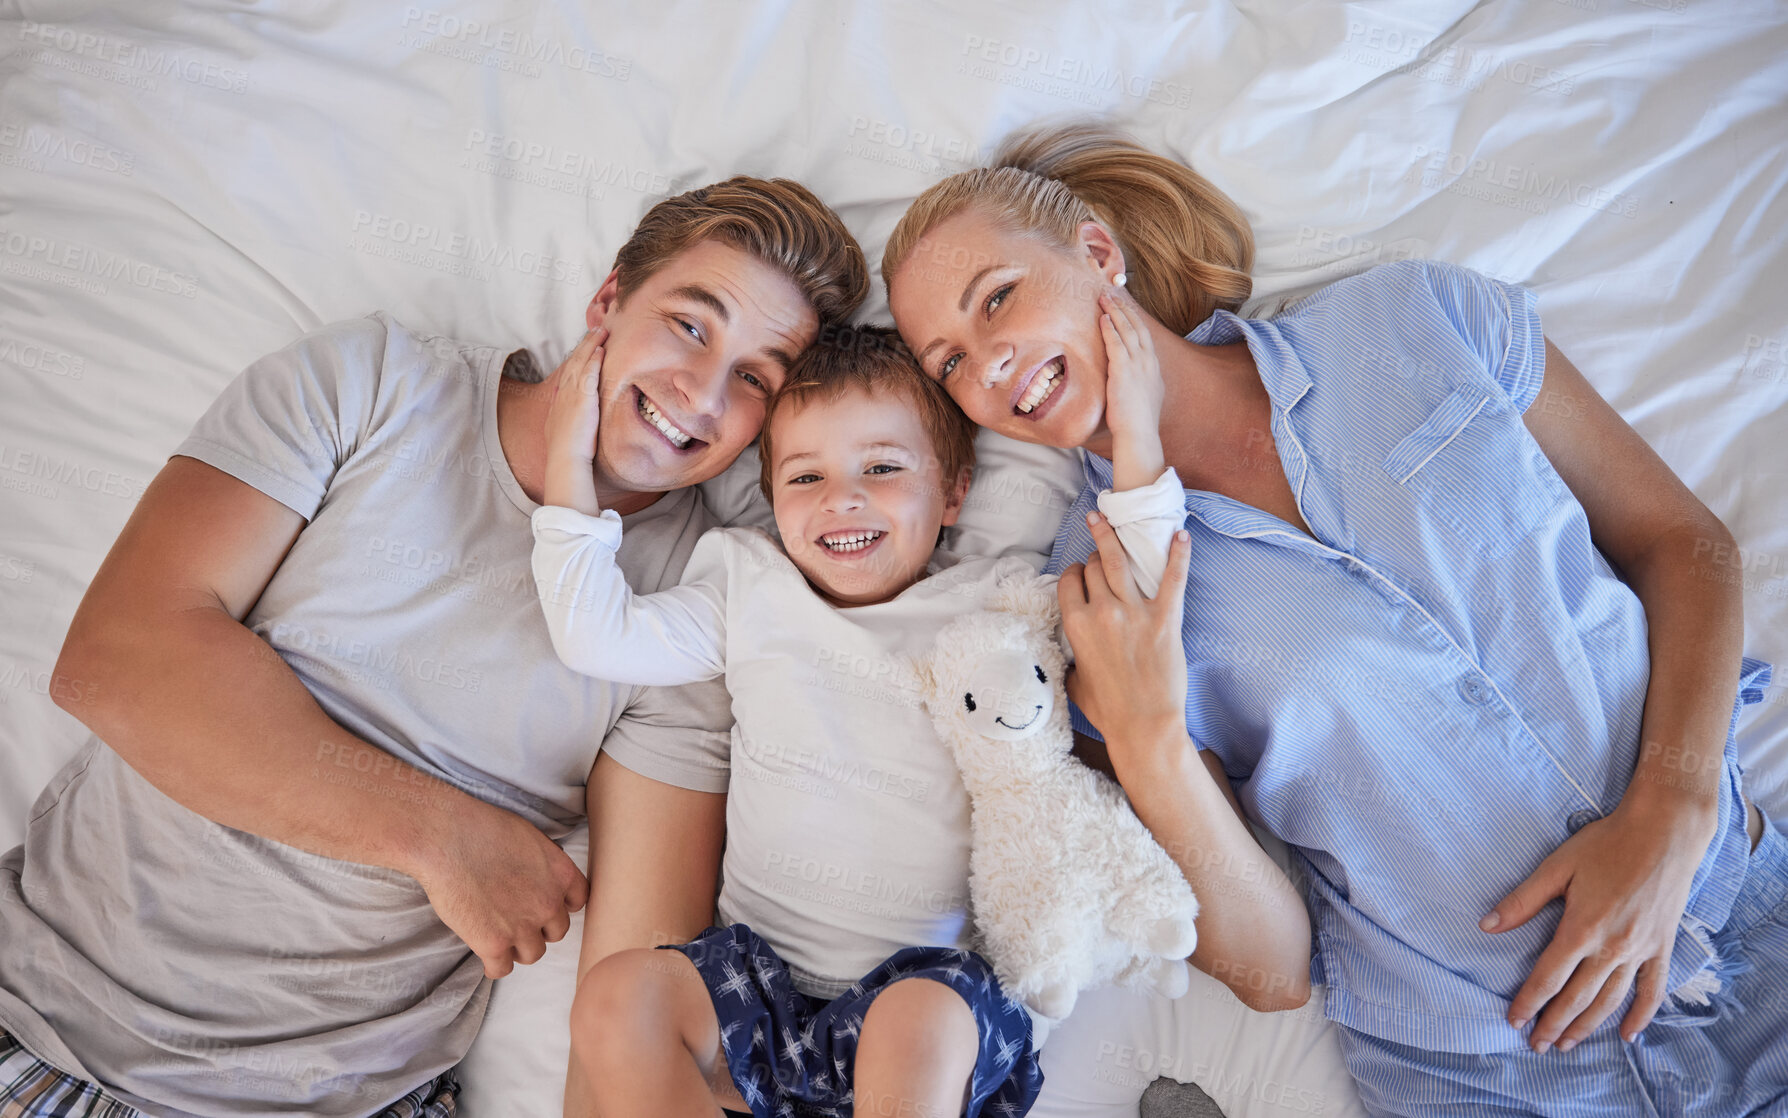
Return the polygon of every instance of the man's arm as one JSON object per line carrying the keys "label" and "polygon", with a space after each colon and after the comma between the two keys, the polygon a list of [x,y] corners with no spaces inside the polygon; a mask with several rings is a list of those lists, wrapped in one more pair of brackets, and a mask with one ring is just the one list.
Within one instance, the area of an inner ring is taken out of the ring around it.
{"label": "man's arm", "polygon": [[[713,920],[725,830],[725,794],[691,791],[635,774],[605,752],[600,753],[587,785],[586,803],[590,822],[589,871],[591,902],[586,917],[578,967],[580,993],[584,975],[601,959],[620,950],[685,942],[698,936]],[[567,1118],[595,1118],[596,1113],[575,1055],[568,1072],[565,1112]],[[572,1029],[600,1027],[601,1022],[586,1021],[574,1002]]]}
{"label": "man's arm", "polygon": [[242,623],[305,526],[302,516],[251,486],[194,458],[174,457],[156,476],[97,573],[70,626],[55,675],[84,685],[52,688],[59,705],[87,725],[150,783],[185,807],[220,824],[333,858],[394,868],[419,880],[442,919],[479,954],[493,978],[544,953],[544,941],[559,938],[584,898],[585,882],[572,860],[529,823],[424,773],[350,733],[330,719],[279,655]]}
{"label": "man's arm", "polygon": [[1737,685],[1743,636],[1742,591],[1735,581],[1704,577],[1711,556],[1736,553],[1730,533],[1548,339],[1542,391],[1525,414],[1526,425],[1587,514],[1594,543],[1621,573],[1645,607],[1651,668],[1634,777],[1618,806],[1605,818],[1580,829],[1486,918],[1486,930],[1505,931],[1523,924],[1556,897],[1566,904],[1558,930],[1511,1006],[1510,1021],[1518,1025],[1539,1014],[1529,1041],[1539,1050],[1556,1040],[1563,1051],[1587,1035],[1637,986],[1637,994],[1620,1030],[1629,1040],[1649,1022],[1661,1003],[1677,927],[1696,871],[1715,834],[1727,728]]}

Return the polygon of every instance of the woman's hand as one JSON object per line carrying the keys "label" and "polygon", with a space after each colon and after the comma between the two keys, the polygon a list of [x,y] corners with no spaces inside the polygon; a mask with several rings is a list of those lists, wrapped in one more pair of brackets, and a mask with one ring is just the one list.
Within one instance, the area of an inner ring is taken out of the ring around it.
{"label": "woman's hand", "polygon": [[1555,1043],[1566,1052],[1603,1022],[1636,986],[1635,998],[1619,1029],[1629,1043],[1650,1021],[1663,1001],[1678,923],[1685,909],[1693,878],[1713,836],[1713,823],[1641,817],[1625,802],[1607,817],[1589,822],[1564,842],[1479,925],[1496,934],[1522,926],[1556,897],[1563,900],[1564,912],[1552,939],[1511,1004],[1508,1020],[1517,1029],[1538,1014],[1528,1043],[1538,1053]]}
{"label": "woman's hand", "polygon": [[[1064,630],[1077,660],[1064,681],[1070,698],[1106,737],[1113,768],[1122,784],[1150,760],[1129,755],[1129,743],[1184,739],[1187,672],[1182,636],[1183,599],[1190,551],[1188,532],[1176,530],[1159,590],[1153,600],[1145,598],[1129,573],[1127,556],[1113,528],[1095,511],[1087,518],[1098,549],[1098,562],[1071,566],[1059,577],[1058,592]],[[1178,735],[1162,735],[1162,728],[1178,729]]]}
{"label": "woman's hand", "polygon": [[1142,310],[1133,297],[1116,288],[1100,294],[1100,328],[1107,356],[1105,422],[1112,435],[1114,476],[1113,488],[1120,491],[1142,487],[1156,480],[1166,465],[1159,431],[1165,389],[1160,367]]}
{"label": "woman's hand", "polygon": [[546,468],[544,484],[545,504],[570,508],[594,516],[601,511],[594,480],[594,460],[600,413],[600,372],[608,330],[599,327],[586,334],[553,375],[553,393],[546,422]]}

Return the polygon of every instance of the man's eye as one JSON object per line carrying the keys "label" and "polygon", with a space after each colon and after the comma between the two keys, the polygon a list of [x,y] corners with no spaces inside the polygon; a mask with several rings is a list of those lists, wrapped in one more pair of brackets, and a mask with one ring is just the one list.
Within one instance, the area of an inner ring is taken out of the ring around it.
{"label": "man's eye", "polygon": [[986,314],[990,316],[1012,291],[1017,283],[1011,283],[1004,286],[991,293],[986,302],[984,307]]}
{"label": "man's eye", "polygon": [[700,331],[698,326],[692,322],[683,318],[673,316],[673,321],[686,332],[689,336],[695,340],[700,341],[701,337]]}
{"label": "man's eye", "polygon": [[947,377],[960,359],[961,354],[953,354],[948,357],[939,365],[938,378],[941,381]]}
{"label": "man's eye", "polygon": [[755,387],[762,389],[766,388],[764,382],[754,374],[744,370],[740,370],[739,375]]}

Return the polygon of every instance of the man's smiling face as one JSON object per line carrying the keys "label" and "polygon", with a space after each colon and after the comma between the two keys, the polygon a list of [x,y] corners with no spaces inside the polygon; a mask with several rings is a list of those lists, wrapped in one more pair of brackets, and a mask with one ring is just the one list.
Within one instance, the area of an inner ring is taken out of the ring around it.
{"label": "man's smiling face", "polygon": [[595,462],[599,483],[618,490],[656,493],[694,484],[719,475],[758,434],[768,398],[783,382],[789,364],[817,334],[817,317],[792,279],[745,252],[717,240],[705,240],[679,253],[632,291],[620,292],[615,274],[610,275],[588,307],[587,323],[609,329],[601,373],[601,410]]}

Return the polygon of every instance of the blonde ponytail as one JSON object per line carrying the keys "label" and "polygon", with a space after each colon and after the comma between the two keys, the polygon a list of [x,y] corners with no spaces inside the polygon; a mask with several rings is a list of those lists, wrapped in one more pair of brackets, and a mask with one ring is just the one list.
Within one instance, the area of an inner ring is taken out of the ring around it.
{"label": "blonde ponytail", "polygon": [[1075,244],[1081,223],[1095,220],[1110,232],[1124,251],[1129,291],[1155,317],[1177,333],[1186,334],[1218,308],[1237,310],[1250,294],[1253,240],[1246,218],[1228,197],[1190,168],[1148,150],[1109,126],[1088,123],[1035,127],[1010,136],[995,153],[992,167],[959,173],[929,188],[913,203],[891,234],[882,261],[883,282],[888,284],[927,232],[971,206],[1017,231],[1040,236],[1064,248]]}

